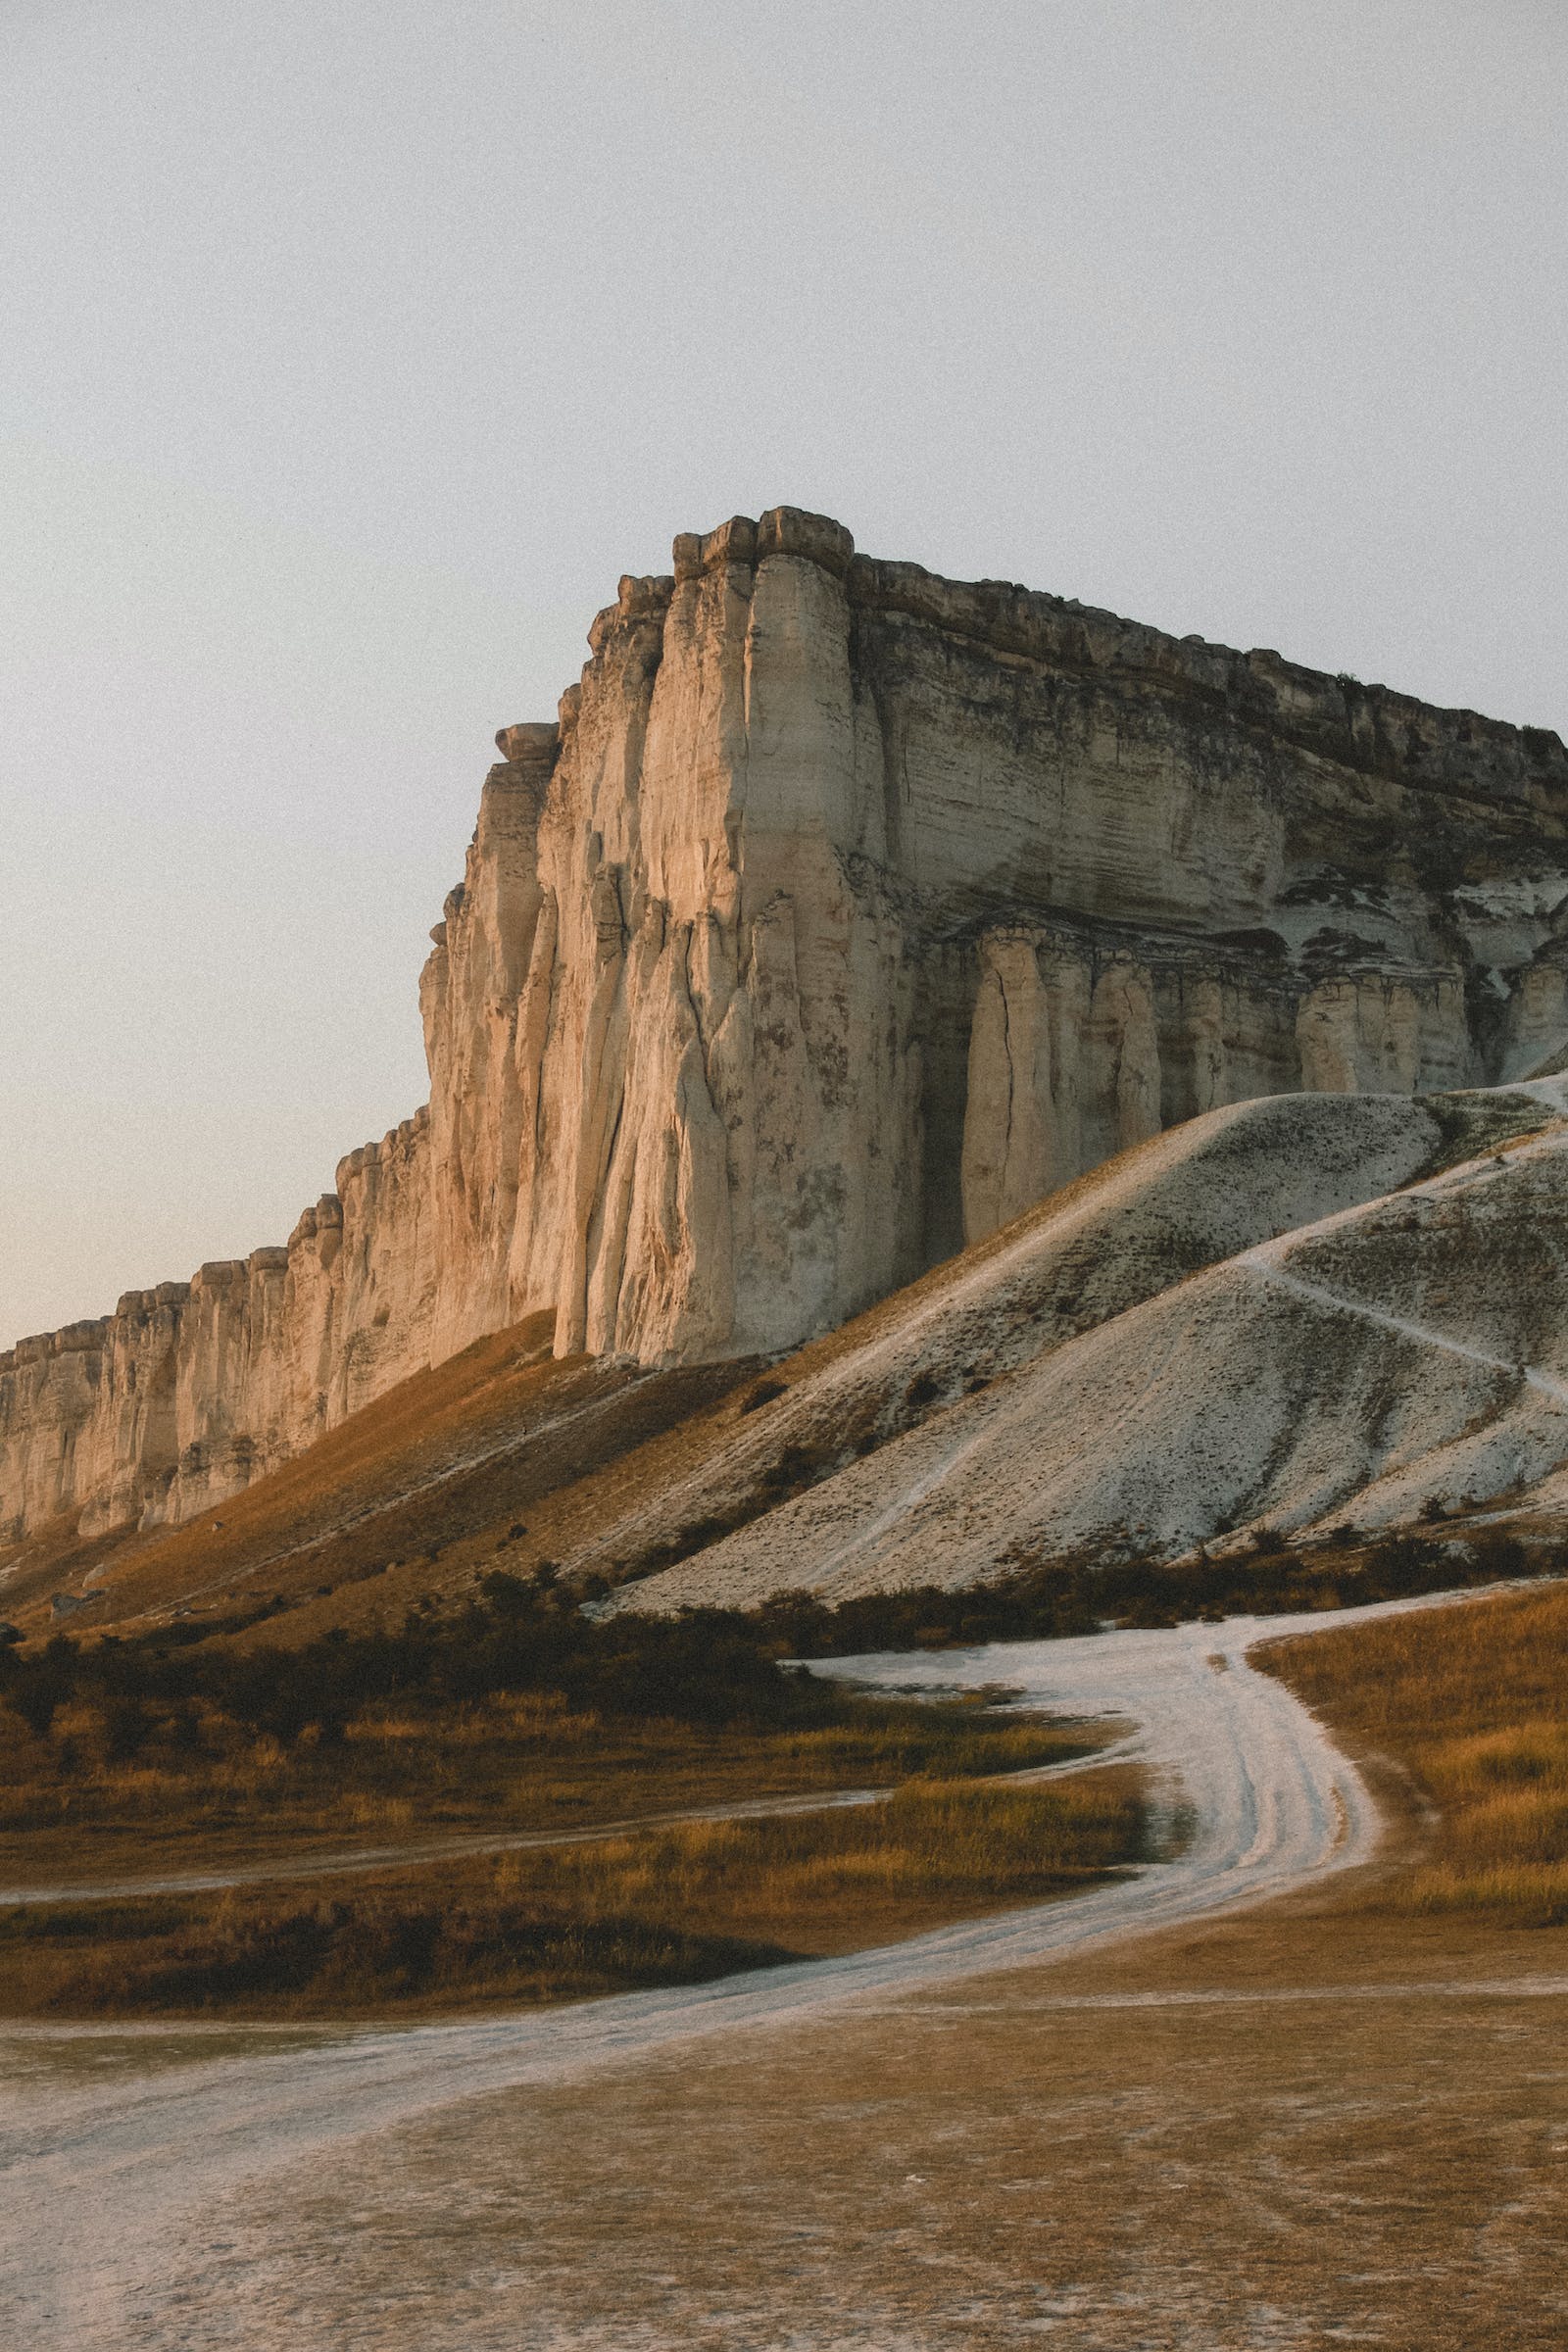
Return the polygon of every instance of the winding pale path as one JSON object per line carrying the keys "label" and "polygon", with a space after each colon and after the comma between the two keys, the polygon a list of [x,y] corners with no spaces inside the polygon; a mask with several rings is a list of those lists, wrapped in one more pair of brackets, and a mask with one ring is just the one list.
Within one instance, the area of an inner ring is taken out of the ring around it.
{"label": "winding pale path", "polygon": [[828,1669],[888,1690],[1005,1685],[1055,1713],[1131,1718],[1141,1729],[1126,1746],[1190,1812],[1190,1835],[1181,1855],[1077,1897],[940,1930],[889,1947],[680,1988],[603,1999],[568,2008],[397,2030],[0,2029],[0,2340],[36,2347],[124,2347],[171,2352],[176,2339],[137,2322],[145,2294],[182,2277],[203,2342],[222,2340],[220,2321],[202,2305],[199,2211],[224,2192],[363,2134],[391,2130],[438,2106],[526,2082],[557,2082],[700,2036],[739,2032],[1072,1953],[1281,1893],[1315,1876],[1366,1860],[1379,1838],[1379,1817],[1359,1774],[1289,1690],[1246,1662],[1256,1640],[1389,1613],[1384,1608],[947,1652],[837,1661]]}

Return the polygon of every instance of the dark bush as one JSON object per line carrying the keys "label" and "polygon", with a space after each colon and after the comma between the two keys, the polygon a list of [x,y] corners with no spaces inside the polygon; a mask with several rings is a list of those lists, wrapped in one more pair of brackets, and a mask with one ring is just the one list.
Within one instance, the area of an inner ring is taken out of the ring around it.
{"label": "dark bush", "polygon": [[599,1624],[587,1617],[549,1562],[530,1580],[493,1572],[471,1601],[444,1615],[427,1606],[411,1612],[400,1629],[352,1633],[340,1627],[293,1648],[239,1647],[216,1641],[199,1649],[171,1640],[166,1632],[86,1646],[59,1637],[34,1656],[6,1653],[4,1698],[40,1739],[68,1698],[94,1706],[122,1755],[143,1742],[159,1720],[198,1740],[201,1704],[287,1745],[309,1731],[319,1740],[334,1741],[366,1707],[390,1700],[446,1705],[505,1692],[555,1690],[574,1708],[624,1717],[668,1717],[691,1723],[777,1728],[835,1720],[846,1702],[829,1685],[779,1669],[779,1644],[767,1627],[738,1613],[705,1610],[662,1619],[620,1614]]}
{"label": "dark bush", "polygon": [[116,1695],[109,1698],[104,1708],[104,1753],[109,1762],[127,1761],[139,1752],[153,1733],[156,1718],[141,1700],[123,1695]]}
{"label": "dark bush", "polygon": [[9,1705],[22,1719],[35,1739],[47,1738],[55,1715],[67,1694],[66,1690],[50,1676],[38,1673],[22,1675],[13,1682],[6,1694]]}
{"label": "dark bush", "polygon": [[1156,1626],[1235,1614],[1313,1610],[1558,1570],[1565,1563],[1500,1530],[1473,1534],[1463,1556],[1428,1535],[1403,1532],[1356,1547],[1297,1548],[1279,1537],[1270,1549],[1167,1562],[1144,1555],[1061,1561],[1016,1553],[1000,1581],[955,1590],[931,1587],[827,1603],[808,1592],[785,1592],[752,1612],[693,1608],[670,1617],[588,1616],[553,1562],[529,1578],[492,1571],[467,1602],[443,1612],[427,1597],[397,1628],[353,1632],[340,1627],[292,1648],[233,1644],[265,1612],[89,1643],[58,1635],[36,1652],[0,1647],[0,1698],[42,1740],[66,1702],[86,1703],[101,1717],[108,1752],[127,1757],[156,1734],[185,1747],[199,1746],[204,1708],[289,1744],[307,1733],[332,1742],[368,1708],[392,1701],[441,1707],[512,1692],[558,1692],[574,1711],[768,1730],[834,1722],[851,1703],[835,1686],[787,1670],[788,1659],[1094,1634],[1104,1623]]}

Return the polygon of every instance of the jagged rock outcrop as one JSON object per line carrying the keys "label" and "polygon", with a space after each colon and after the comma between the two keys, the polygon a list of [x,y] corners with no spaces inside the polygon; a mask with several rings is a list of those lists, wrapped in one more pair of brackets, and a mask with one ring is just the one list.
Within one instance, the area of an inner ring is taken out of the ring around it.
{"label": "jagged rock outcrop", "polygon": [[116,1314],[0,1355],[0,1529],[74,1508],[88,1529],[183,1516],[222,1496],[409,1372],[542,1305],[556,1309],[558,1347],[663,1359],[774,1350],[837,1322],[1121,1148],[1212,1106],[1294,1090],[1422,1092],[1504,1079],[1568,1055],[1568,759],[1558,739],[1153,630],[1010,584],[963,585],[858,555],[841,525],[786,509],[676,540],[671,575],[627,580],[589,633],[591,659],[551,724],[503,728],[463,882],[450,896],[420,986],[431,1090],[428,1111],[350,1158],[287,1246],[122,1301]]}

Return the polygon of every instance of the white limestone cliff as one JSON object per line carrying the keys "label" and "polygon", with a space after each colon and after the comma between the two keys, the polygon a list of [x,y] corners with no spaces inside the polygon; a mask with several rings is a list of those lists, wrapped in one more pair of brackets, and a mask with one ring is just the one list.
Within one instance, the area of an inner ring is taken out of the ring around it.
{"label": "white limestone cliff", "polygon": [[1518,1076],[1568,1049],[1568,760],[1557,739],[1152,630],[1007,584],[962,585],[858,556],[841,525],[785,508],[676,541],[672,575],[622,581],[555,723],[503,728],[463,880],[450,896],[419,986],[431,1088],[428,1110],[351,1157],[288,1242],[0,1355],[0,1534],[75,1510],[84,1531],[183,1517],[224,1496],[411,1372],[541,1306],[555,1310],[558,1349],[626,1352],[646,1362],[777,1350],[837,1322],[1128,1144],[1212,1106],[1285,1092],[1427,1091]]}

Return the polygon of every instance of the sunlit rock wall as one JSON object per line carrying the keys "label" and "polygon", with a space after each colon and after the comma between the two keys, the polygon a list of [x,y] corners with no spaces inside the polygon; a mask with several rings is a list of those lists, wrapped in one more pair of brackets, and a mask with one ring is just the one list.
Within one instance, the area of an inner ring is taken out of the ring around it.
{"label": "sunlit rock wall", "polygon": [[287,1245],[123,1300],[115,1314],[0,1355],[0,1531],[79,1509],[85,1529],[185,1516],[218,1500],[410,1372],[540,1306],[555,1309],[558,1347],[663,1360],[779,1348],[838,1321],[1126,1145],[1217,1103],[1287,1091],[1420,1091],[1494,1081],[1568,1057],[1568,759],[1557,739],[1151,629],[1008,584],[962,585],[858,556],[839,524],[785,509],[676,541],[672,575],[627,580],[589,632],[591,659],[551,723],[503,728],[463,880],[450,896],[420,983],[431,1102],[382,1143],[353,1153]]}

